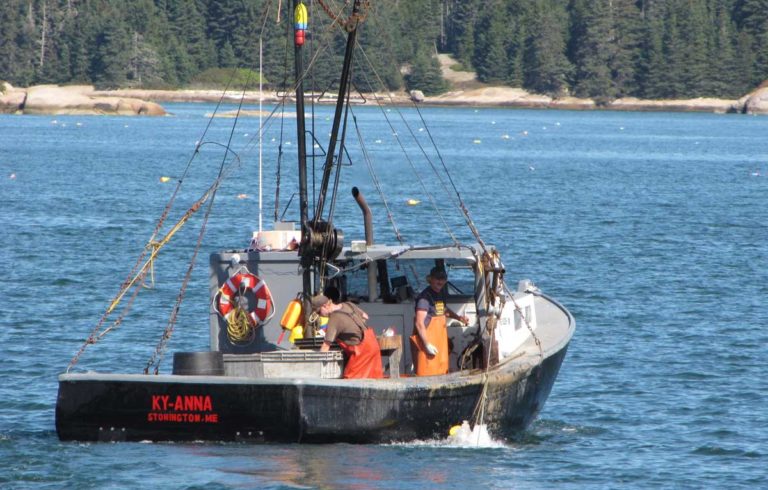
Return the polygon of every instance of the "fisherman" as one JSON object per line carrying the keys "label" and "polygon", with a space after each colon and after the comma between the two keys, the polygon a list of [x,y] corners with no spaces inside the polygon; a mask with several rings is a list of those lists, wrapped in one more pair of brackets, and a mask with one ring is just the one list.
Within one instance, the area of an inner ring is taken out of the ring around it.
{"label": "fisherman", "polygon": [[323,343],[320,350],[324,352],[328,351],[334,341],[342,348],[347,358],[346,366],[343,373],[343,378],[383,378],[383,370],[380,349],[374,330],[366,325],[369,316],[364,311],[354,304],[347,302],[336,304],[323,294],[318,294],[311,299],[312,310],[322,316],[329,317]]}
{"label": "fisherman", "polygon": [[447,272],[441,267],[436,266],[432,268],[427,278],[429,285],[416,298],[414,329],[411,339],[412,350],[415,373],[418,376],[447,374],[449,369],[449,358],[448,339],[446,325],[446,317],[457,319],[466,326],[469,322],[468,318],[457,314],[448,307],[445,286],[447,282]]}

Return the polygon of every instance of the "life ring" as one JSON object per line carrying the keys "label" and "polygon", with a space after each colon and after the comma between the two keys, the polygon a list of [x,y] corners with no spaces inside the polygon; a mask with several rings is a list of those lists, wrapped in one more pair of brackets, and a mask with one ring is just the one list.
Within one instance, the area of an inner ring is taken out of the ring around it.
{"label": "life ring", "polygon": [[240,294],[241,288],[244,292],[250,289],[253,293],[256,301],[256,306],[247,314],[254,325],[258,325],[266,320],[274,311],[272,297],[266,282],[262,280],[258,277],[248,272],[240,272],[230,278],[221,286],[217,303],[219,313],[226,318],[234,310],[233,297]]}

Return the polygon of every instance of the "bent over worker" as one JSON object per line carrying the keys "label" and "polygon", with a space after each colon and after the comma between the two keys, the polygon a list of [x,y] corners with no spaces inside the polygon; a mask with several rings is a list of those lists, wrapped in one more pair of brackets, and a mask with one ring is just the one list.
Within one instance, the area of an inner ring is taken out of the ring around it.
{"label": "bent over worker", "polygon": [[347,358],[346,366],[343,373],[343,378],[383,378],[383,372],[380,348],[374,330],[366,325],[368,315],[361,309],[352,303],[347,302],[336,304],[323,294],[318,294],[311,299],[312,310],[328,318],[324,341],[320,350],[324,352],[329,350],[334,340],[341,347]]}
{"label": "bent over worker", "polygon": [[468,318],[457,314],[448,307],[446,295],[444,288],[447,281],[447,275],[444,269],[440,267],[433,267],[426,279],[430,285],[422,291],[416,299],[413,336],[411,334],[411,341],[415,372],[417,376],[448,374],[449,367],[448,339],[446,325],[446,316],[459,320],[464,324],[468,324]]}

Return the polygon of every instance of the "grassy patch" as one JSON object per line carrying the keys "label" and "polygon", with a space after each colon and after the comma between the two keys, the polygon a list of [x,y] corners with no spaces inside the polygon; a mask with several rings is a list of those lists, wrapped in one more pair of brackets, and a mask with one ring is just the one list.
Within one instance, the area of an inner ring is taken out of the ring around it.
{"label": "grassy patch", "polygon": [[461,72],[470,72],[474,71],[472,69],[467,67],[462,63],[455,63],[449,66],[452,71]]}
{"label": "grassy patch", "polygon": [[[259,82],[259,73],[250,69],[240,68],[235,69],[229,68],[213,68],[204,71],[193,78],[190,83],[191,88],[225,89],[228,85],[230,89],[239,90],[253,90],[258,88]],[[265,79],[263,83],[267,83]]]}

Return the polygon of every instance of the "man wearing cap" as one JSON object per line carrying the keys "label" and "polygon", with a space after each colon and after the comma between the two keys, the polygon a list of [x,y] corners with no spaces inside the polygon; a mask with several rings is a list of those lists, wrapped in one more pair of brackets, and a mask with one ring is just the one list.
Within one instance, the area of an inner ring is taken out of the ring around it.
{"label": "man wearing cap", "polygon": [[336,304],[323,294],[318,294],[311,299],[312,310],[317,313],[328,318],[324,340],[320,350],[324,352],[329,350],[334,341],[340,346],[346,355],[347,360],[343,375],[344,378],[383,378],[383,372],[380,348],[374,331],[365,324],[369,316],[361,309],[352,303],[347,302]]}
{"label": "man wearing cap", "polygon": [[446,317],[457,319],[464,324],[468,324],[468,318],[457,314],[448,307],[446,293],[444,288],[447,281],[446,271],[441,267],[436,266],[432,268],[427,278],[429,285],[417,296],[416,300],[413,335],[411,335],[411,341],[415,372],[417,376],[448,374],[449,363],[448,340],[446,326]]}

